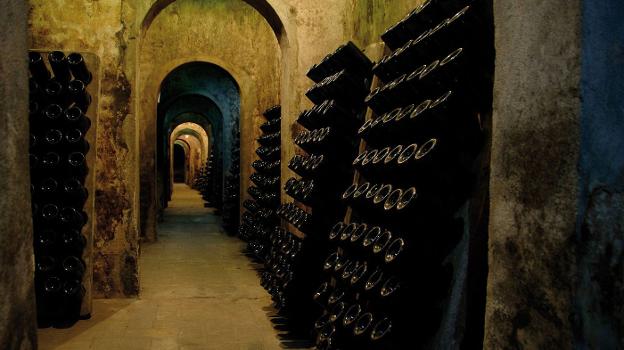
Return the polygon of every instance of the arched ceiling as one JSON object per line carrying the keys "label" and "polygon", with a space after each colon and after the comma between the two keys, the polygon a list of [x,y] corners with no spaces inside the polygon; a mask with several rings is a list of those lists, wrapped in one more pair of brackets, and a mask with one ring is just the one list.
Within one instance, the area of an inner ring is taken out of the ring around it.
{"label": "arched ceiling", "polygon": [[189,94],[196,94],[208,97],[218,105],[222,113],[226,113],[228,108],[228,104],[233,104],[240,105],[240,89],[238,84],[229,72],[222,68],[214,64],[205,62],[190,62],[181,65],[170,72],[161,83],[160,88],[160,96],[159,105],[166,109],[168,105],[178,97]]}
{"label": "arched ceiling", "polygon": [[191,136],[199,140],[201,148],[202,160],[203,161],[207,160],[209,153],[210,139],[205,129],[199,125],[194,123],[187,122],[179,125],[171,132],[169,140],[170,144],[171,144],[182,136],[187,135]]}
{"label": "arched ceiling", "polygon": [[[277,39],[284,42],[286,45],[288,42],[288,37],[282,20],[275,10],[267,0],[241,0],[243,1],[251,6],[263,16],[273,31]],[[141,38],[145,35],[156,17],[168,6],[175,2],[177,0],[156,0],[148,11],[143,20],[141,26]]]}

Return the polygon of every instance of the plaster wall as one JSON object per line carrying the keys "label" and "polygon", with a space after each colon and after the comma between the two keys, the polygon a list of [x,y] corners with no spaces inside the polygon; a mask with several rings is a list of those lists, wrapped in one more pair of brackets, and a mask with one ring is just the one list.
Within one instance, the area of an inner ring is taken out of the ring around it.
{"label": "plaster wall", "polygon": [[94,233],[93,280],[94,297],[135,296],[138,292],[138,169],[137,165],[138,149],[133,88],[136,71],[136,55],[137,21],[134,1],[103,0],[96,1],[31,0],[29,18],[29,49],[59,49],[65,51],[87,51],[98,55],[101,60],[101,93],[99,107],[99,123],[97,133],[96,196],[96,228]]}
{"label": "plaster wall", "polygon": [[354,43],[361,48],[365,48],[370,45],[381,41],[381,36],[387,28],[399,21],[415,8],[424,2],[423,0],[347,0],[346,19],[344,22],[344,30]]}
{"label": "plaster wall", "polygon": [[[175,68],[185,63],[198,61],[216,64],[227,71],[239,85],[240,93],[240,114],[241,146],[241,188],[246,189],[249,185],[250,165],[255,156],[255,139],[260,135],[258,127],[263,121],[261,114],[266,108],[278,103],[280,83],[280,53],[277,39],[266,20],[251,6],[240,0],[235,1],[213,0],[208,1],[188,0],[180,0],[171,4],[161,11],[144,34],[141,47],[140,78],[139,82],[141,114],[142,141],[143,151],[149,154],[155,145],[156,106],[161,82]],[[154,168],[147,156],[141,167],[145,169]],[[155,228],[155,221],[148,219],[146,231]],[[231,138],[231,132],[224,132],[223,137]],[[248,195],[243,191],[243,200]],[[222,152],[229,152],[229,147]]]}
{"label": "plaster wall", "polygon": [[575,258],[573,245],[577,211],[579,146],[580,84],[581,2],[564,0],[543,1],[537,0],[520,1],[494,0],[496,58],[490,192],[489,264],[485,332],[485,349],[544,349],[548,348],[567,349],[573,347],[572,324],[572,300]]}
{"label": "plaster wall", "polygon": [[37,348],[34,284],[34,273],[32,223],[30,215],[25,214],[31,212],[28,149],[28,111],[27,104],[28,98],[26,53],[27,49],[27,5],[21,0],[3,1],[0,13],[0,60],[0,135],[4,145],[0,149],[0,189],[2,196],[0,203],[0,298],[0,347],[9,350],[28,350]]}

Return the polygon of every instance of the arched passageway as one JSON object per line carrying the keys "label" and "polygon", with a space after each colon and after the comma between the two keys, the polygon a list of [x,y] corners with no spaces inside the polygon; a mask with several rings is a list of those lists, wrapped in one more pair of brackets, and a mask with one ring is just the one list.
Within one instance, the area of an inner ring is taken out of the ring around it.
{"label": "arched passageway", "polygon": [[[211,153],[202,153],[202,165],[208,165],[208,155],[212,156],[211,169],[212,181],[211,204],[220,209],[223,202],[223,190],[225,177],[232,165],[232,149],[238,148],[236,135],[239,131],[240,110],[241,98],[238,84],[230,74],[219,66],[205,62],[188,62],[172,70],[160,84],[160,91],[156,111],[157,115],[155,124],[157,141],[155,159],[155,177],[151,176],[150,168],[143,168],[142,180],[144,185],[141,189],[142,199],[141,216],[144,220],[142,227],[142,236],[154,240],[156,235],[148,225],[153,217],[162,218],[162,210],[167,207],[172,194],[171,167],[171,138],[173,130],[189,123],[194,123],[196,131],[208,136]],[[194,178],[189,180],[189,184],[195,182]]]}
{"label": "arched passageway", "polygon": [[174,145],[173,160],[174,158],[173,167],[174,179],[174,183],[184,183],[186,176],[186,171],[188,159],[187,160],[188,145],[184,145],[183,141],[176,141]]}

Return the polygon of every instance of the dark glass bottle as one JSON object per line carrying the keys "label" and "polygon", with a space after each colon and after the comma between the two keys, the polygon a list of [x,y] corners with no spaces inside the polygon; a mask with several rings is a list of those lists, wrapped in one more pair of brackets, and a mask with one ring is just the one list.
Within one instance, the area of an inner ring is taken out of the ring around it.
{"label": "dark glass bottle", "polygon": [[55,225],[58,221],[60,212],[60,208],[55,204],[51,203],[47,203],[42,206],[40,212],[39,211],[40,218],[43,224],[49,225],[50,224]]}
{"label": "dark glass bottle", "polygon": [[43,125],[48,126],[56,126],[59,122],[63,113],[63,109],[60,105],[56,104],[50,104],[45,107],[42,114],[41,114]]}
{"label": "dark glass bottle", "polygon": [[86,245],[86,238],[81,234],[79,230],[73,230],[65,230],[61,235],[61,247],[64,254],[71,255],[81,255]]}
{"label": "dark glass bottle", "polygon": [[39,260],[37,267],[37,271],[46,273],[50,272],[55,262],[48,260],[47,262],[44,254],[51,254],[56,251],[57,247],[56,243],[57,235],[55,231],[51,230],[36,230],[34,237],[35,241],[34,242],[35,253],[40,256],[42,255],[43,261]]}
{"label": "dark glass bottle", "polygon": [[65,134],[64,140],[66,145],[69,150],[84,153],[86,154],[89,150],[89,143],[85,140],[84,135],[80,129],[68,129]]}
{"label": "dark glass bottle", "polygon": [[44,62],[43,58],[40,53],[31,51],[29,53],[29,69],[33,78],[40,84],[47,82],[50,79],[51,75]]}
{"label": "dark glass bottle", "polygon": [[82,228],[86,224],[87,220],[86,214],[73,207],[64,207],[59,213],[61,223],[67,227],[78,229]]}
{"label": "dark glass bottle", "polygon": [[44,279],[41,288],[38,288],[37,299],[38,322],[41,327],[48,327],[62,316],[62,288],[63,282],[58,276],[49,276]]}
{"label": "dark glass bottle", "polygon": [[62,300],[62,316],[59,321],[57,321],[55,326],[61,328],[69,327],[76,323],[80,318],[80,313],[82,301],[86,290],[78,279],[69,279],[64,282],[61,290]]}
{"label": "dark glass bottle", "polygon": [[352,42],[349,42],[340,46],[333,52],[329,54],[319,63],[312,66],[307,74],[309,78],[318,83],[328,76],[336,73],[344,69],[349,69],[358,75],[367,76],[371,69],[372,63],[364,53]]}
{"label": "dark glass bottle", "polygon": [[58,129],[47,129],[43,137],[44,145],[46,149],[50,149],[50,147],[54,147],[59,145],[63,139],[63,133]]}
{"label": "dark glass bottle", "polygon": [[81,280],[83,275],[85,271],[85,264],[82,260],[75,256],[69,256],[62,260],[62,267],[63,273],[69,280],[74,279]]}
{"label": "dark glass bottle", "polygon": [[83,81],[79,80],[72,80],[68,85],[67,89],[70,97],[77,107],[81,109],[81,111],[86,112],[91,104],[92,99],[90,95],[86,89],[86,85]]}
{"label": "dark glass bottle", "polygon": [[55,79],[62,82],[67,83],[71,80],[71,75],[68,62],[66,57],[63,52],[59,51],[53,51],[48,54],[48,60],[52,69]]}
{"label": "dark glass bottle", "polygon": [[69,68],[74,77],[82,81],[88,85],[92,80],[92,73],[88,69],[85,63],[84,58],[81,54],[77,53],[72,53],[66,57],[69,65]]}
{"label": "dark glass bottle", "polygon": [[66,180],[63,185],[63,194],[65,195],[67,203],[75,205],[79,207],[83,206],[88,196],[88,192],[86,188],[83,184],[79,179],[74,177]]}
{"label": "dark glass bottle", "polygon": [[332,290],[331,286],[329,282],[323,282],[316,290],[313,295],[313,300],[321,306],[325,307],[328,303],[328,299],[330,295]]}
{"label": "dark glass bottle", "polygon": [[72,106],[65,111],[63,116],[66,124],[71,127],[80,130],[84,134],[87,132],[91,125],[90,119],[84,115],[83,111],[80,107],[76,106]]}
{"label": "dark glass bottle", "polygon": [[88,171],[86,161],[86,157],[84,153],[80,152],[70,152],[67,157],[67,162],[68,168],[70,173],[76,176],[82,176],[86,175],[87,171]]}

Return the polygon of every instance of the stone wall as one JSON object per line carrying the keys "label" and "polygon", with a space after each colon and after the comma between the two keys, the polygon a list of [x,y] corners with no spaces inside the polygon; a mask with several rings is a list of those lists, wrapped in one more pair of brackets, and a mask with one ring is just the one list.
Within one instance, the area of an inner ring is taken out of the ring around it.
{"label": "stone wall", "polygon": [[577,209],[578,181],[580,94],[580,68],[581,16],[580,1],[557,0],[546,2],[538,0],[519,1],[494,0],[496,61],[494,93],[493,139],[490,188],[491,194],[489,254],[485,347],[491,349],[564,349],[572,347],[571,305],[574,279],[574,237]]}
{"label": "stone wall", "polygon": [[[485,347],[495,349],[528,348],[571,348],[576,344],[599,348],[622,347],[622,193],[624,161],[621,154],[622,112],[622,61],[621,28],[622,7],[614,0],[581,8],[581,1],[494,0],[496,63],[492,145],[489,259]],[[30,48],[91,51],[101,56],[103,73],[98,152],[97,224],[94,288],[98,296],[131,296],[137,294],[138,138],[135,100],[145,104],[140,121],[154,117],[158,85],[170,70],[192,59],[209,61],[228,69],[241,86],[242,112],[250,133],[241,135],[244,143],[256,138],[260,111],[281,99],[283,110],[283,181],[293,174],[285,166],[296,150],[291,141],[298,113],[311,105],[302,94],[313,83],[304,76],[308,68],[347,39],[364,48],[378,42],[382,32],[420,2],[416,0],[373,0],[340,2],[332,0],[253,0],[228,2],[180,0],[155,17],[151,26],[144,34],[138,30],[155,0],[91,1],[31,0]],[[245,53],[216,50],[227,47],[222,32],[257,51]],[[176,56],[166,56],[167,48],[174,46],[172,31],[187,50]],[[19,16],[18,6],[12,0],[1,16]],[[21,338],[34,342],[31,324],[25,321]],[[7,113],[5,94],[14,92],[0,89],[0,112]],[[189,23],[193,10],[204,11],[199,23]],[[243,165],[249,164],[254,156],[248,150],[243,153]],[[229,16],[231,27],[220,27],[219,17]],[[136,40],[145,37],[140,62]],[[32,265],[32,256],[24,250],[23,263]],[[25,245],[10,248],[12,252],[30,248]],[[239,58],[249,63],[234,66]],[[28,278],[19,288],[33,282]],[[138,70],[139,62],[148,68]],[[581,61],[586,62],[581,75]]]}
{"label": "stone wall", "polygon": [[28,112],[27,55],[26,4],[20,0],[3,1],[0,16],[0,77],[0,138],[3,142],[0,152],[0,192],[2,196],[0,205],[0,348],[8,350],[24,350],[37,349],[34,283],[34,272],[32,226],[30,200],[30,185],[28,150]]}
{"label": "stone wall", "polygon": [[87,51],[98,55],[101,60],[101,90],[97,146],[96,179],[96,228],[94,236],[94,275],[93,292],[96,297],[133,296],[138,294],[138,186],[136,125],[133,84],[136,72],[136,42],[135,27],[136,23],[134,5],[129,2],[110,0],[95,1],[31,0],[29,19],[29,47],[33,49],[57,49],[65,51]]}
{"label": "stone wall", "polygon": [[[141,114],[141,138],[142,152],[147,155],[142,158],[142,174],[148,179],[154,172],[154,159],[148,156],[154,150],[156,127],[156,107],[161,82],[172,70],[185,63],[198,61],[216,64],[229,73],[239,85],[240,97],[240,118],[241,140],[241,184],[243,199],[248,196],[245,190],[249,185],[250,165],[255,156],[255,140],[259,135],[258,127],[263,121],[261,114],[265,109],[279,102],[280,66],[280,53],[277,39],[266,20],[251,6],[240,0],[233,1],[217,0],[204,1],[192,0],[178,0],[166,7],[156,16],[143,34],[140,56],[140,77],[139,82]],[[221,96],[224,89],[216,90],[220,85],[210,81],[211,86],[194,86],[197,94],[206,92],[220,108],[224,118],[232,118],[229,108],[232,103],[226,96]],[[231,136],[230,122],[226,120],[223,135],[226,144],[221,150],[226,161],[225,173],[229,167],[229,153],[231,148],[227,143]],[[149,212],[145,222],[147,237],[154,237],[155,221]]]}
{"label": "stone wall", "polygon": [[424,0],[349,0],[346,11],[347,17],[344,23],[345,27],[345,31],[350,39],[357,45],[362,48],[366,48],[367,46],[381,41],[381,36],[387,28],[396,23],[404,17],[415,8],[424,2]]}

